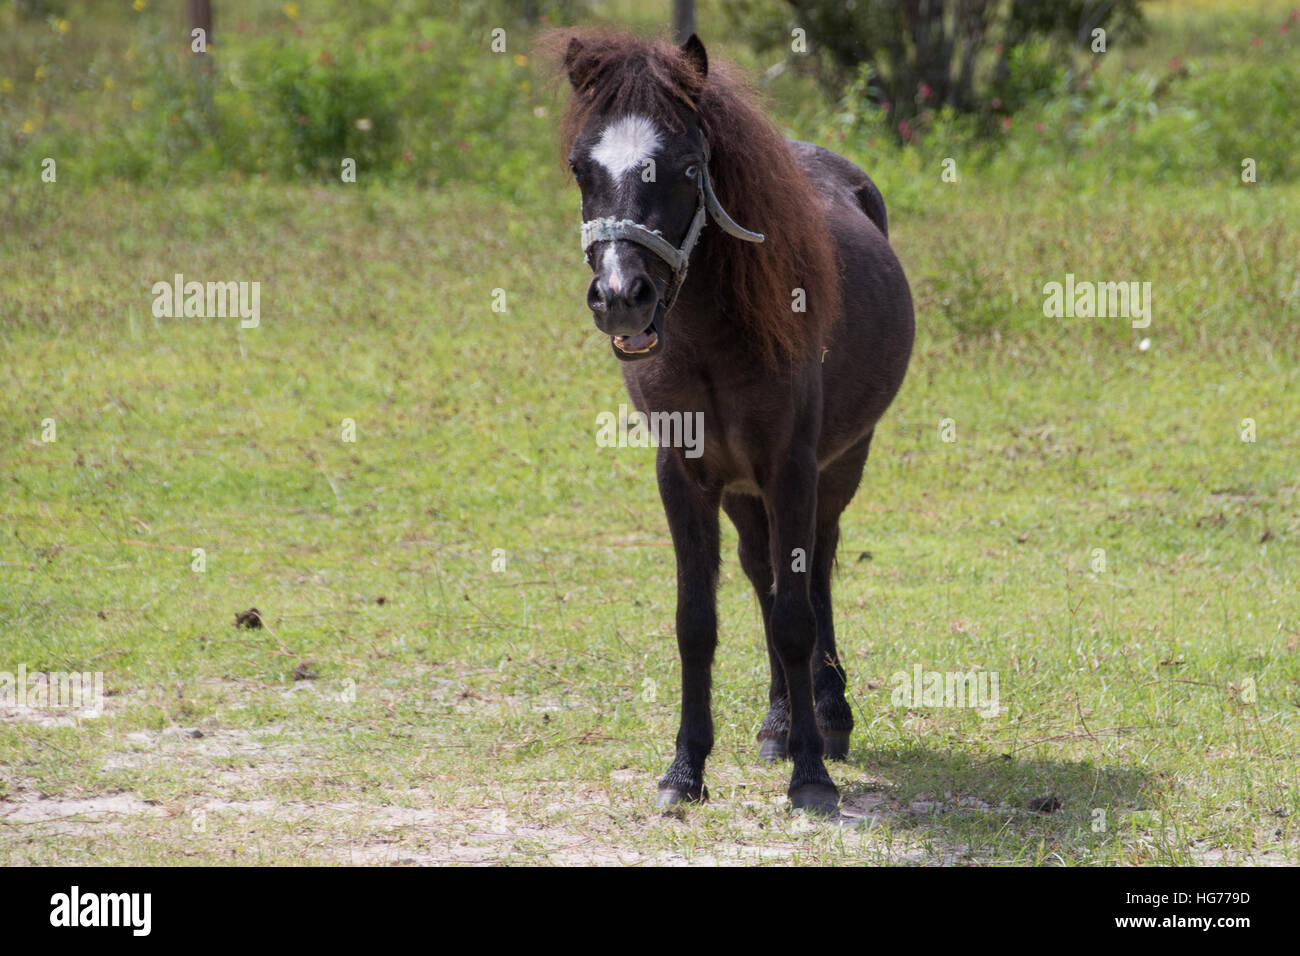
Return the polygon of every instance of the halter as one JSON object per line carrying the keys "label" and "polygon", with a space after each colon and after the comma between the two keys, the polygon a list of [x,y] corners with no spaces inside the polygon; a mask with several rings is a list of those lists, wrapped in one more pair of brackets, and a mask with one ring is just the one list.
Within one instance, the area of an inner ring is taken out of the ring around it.
{"label": "halter", "polygon": [[589,250],[592,245],[601,241],[628,240],[645,246],[666,262],[673,270],[673,282],[665,302],[665,313],[671,308],[686,279],[690,255],[705,224],[707,211],[725,232],[743,241],[761,243],[766,236],[741,228],[722,207],[713,190],[708,172],[709,146],[704,141],[704,160],[699,166],[697,210],[681,246],[676,248],[657,230],[653,230],[632,220],[607,217],[586,221],[581,225],[581,238],[585,261],[589,262]]}

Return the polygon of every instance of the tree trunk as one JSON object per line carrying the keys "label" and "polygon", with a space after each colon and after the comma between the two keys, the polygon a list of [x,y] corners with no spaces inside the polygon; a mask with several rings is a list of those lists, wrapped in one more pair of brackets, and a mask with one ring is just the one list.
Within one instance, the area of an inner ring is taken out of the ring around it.
{"label": "tree trunk", "polygon": [[675,41],[679,44],[684,43],[695,31],[695,0],[673,0],[673,32]]}
{"label": "tree trunk", "polygon": [[194,29],[203,29],[206,44],[211,44],[213,39],[212,22],[212,13],[211,0],[188,0],[189,16],[189,33],[187,37],[187,43]]}

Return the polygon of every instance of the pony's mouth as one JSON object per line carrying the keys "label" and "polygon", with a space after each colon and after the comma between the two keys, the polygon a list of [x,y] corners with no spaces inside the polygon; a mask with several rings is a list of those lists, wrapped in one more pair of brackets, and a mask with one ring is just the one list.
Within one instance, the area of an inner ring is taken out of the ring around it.
{"label": "pony's mouth", "polygon": [[651,327],[639,334],[630,336],[616,336],[611,338],[615,347],[627,354],[639,354],[647,352],[657,344],[659,335]]}
{"label": "pony's mouth", "polygon": [[663,338],[661,333],[663,310],[661,304],[656,306],[653,322],[644,330],[638,334],[611,336],[611,343],[615,354],[621,361],[630,361],[645,358],[661,350]]}

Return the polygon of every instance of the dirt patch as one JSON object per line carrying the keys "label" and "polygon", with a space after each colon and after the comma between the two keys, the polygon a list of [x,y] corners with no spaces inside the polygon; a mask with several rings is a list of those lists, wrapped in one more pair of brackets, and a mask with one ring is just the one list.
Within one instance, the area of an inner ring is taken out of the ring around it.
{"label": "dirt patch", "polygon": [[[855,846],[852,859],[862,863],[965,865],[987,862],[955,835],[966,831],[941,822],[951,815],[979,815],[999,826],[1043,820],[1043,812],[949,792],[921,793],[900,800],[887,780],[863,779],[848,793],[837,816],[826,819],[791,813],[779,787],[744,767],[718,781],[712,803],[673,818],[650,809],[654,775],[626,768],[609,771],[604,783],[572,792],[564,780],[534,780],[525,791],[505,782],[500,791],[473,786],[402,788],[350,785],[344,798],[317,801],[271,784],[291,778],[318,758],[308,737],[275,724],[253,729],[223,728],[214,721],[195,726],[128,732],[102,759],[102,770],[136,772],[174,765],[186,771],[180,795],[158,802],[137,791],[48,795],[21,785],[0,802],[0,862],[59,862],[66,836],[84,852],[108,852],[127,862],[148,851],[166,860],[257,862],[266,848],[291,862],[360,865],[728,865],[845,860],[843,846]],[[1282,852],[1246,854],[1191,847],[1199,863],[1287,864]]]}
{"label": "dirt patch", "polygon": [[0,805],[0,822],[11,824],[55,822],[80,818],[103,820],[108,817],[125,815],[144,816],[163,816],[167,813],[160,807],[125,792],[82,798],[65,798],[51,797],[32,791],[27,791],[15,795]]}
{"label": "dirt patch", "polygon": [[[176,806],[160,806],[128,792],[62,799],[25,790],[0,805],[0,835],[8,827],[36,839],[58,835],[98,836],[139,823],[185,835],[188,840],[243,846],[266,832],[287,833],[318,851],[303,862],[361,865],[486,865],[490,864],[706,866],[809,861],[809,840],[831,839],[836,830],[870,843],[873,829],[906,816],[917,817],[960,811],[1032,814],[1025,809],[991,807],[978,801],[917,799],[901,805],[882,792],[870,792],[847,799],[839,816],[830,820],[787,814],[780,800],[737,800],[728,840],[705,840],[698,851],[648,846],[648,835],[684,836],[696,830],[695,821],[648,814],[635,825],[609,825],[595,810],[626,814],[626,808],[610,807],[596,795],[586,795],[582,803],[555,802],[521,817],[499,808],[440,807],[341,801],[314,803],[268,799],[239,800],[216,796]],[[935,846],[933,838],[898,847],[896,830],[893,847],[880,851],[882,861],[909,864],[968,865],[976,861],[964,844]],[[1196,855],[1205,864],[1285,865],[1288,861],[1278,851],[1246,855],[1206,849]],[[202,819],[202,830],[192,835],[193,822]],[[412,792],[410,799],[418,802],[424,795]]]}
{"label": "dirt patch", "polygon": [[75,727],[84,719],[96,719],[92,717],[79,717],[74,713],[61,712],[38,708],[0,706],[0,723],[25,724],[43,728]]}

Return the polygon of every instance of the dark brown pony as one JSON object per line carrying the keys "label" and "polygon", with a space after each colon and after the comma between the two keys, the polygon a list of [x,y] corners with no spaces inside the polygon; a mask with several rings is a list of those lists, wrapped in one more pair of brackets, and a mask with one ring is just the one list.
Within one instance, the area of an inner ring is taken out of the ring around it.
{"label": "dark brown pony", "polygon": [[678,598],[676,624],[683,678],[681,721],[674,761],[659,786],[659,805],[706,798],[702,772],[713,742],[710,702],[711,666],[717,639],[715,594],[719,564],[719,506],[740,532],[739,558],[762,607],[771,668],[770,709],[758,735],[766,759],[794,758],[789,793],[792,806],[831,813],[839,799],[822,757],[845,758],[853,721],[835,642],[830,589],[840,514],[856,492],[876,424],[901,385],[912,347],[914,314],[906,278],[888,243],[884,203],[872,181],[849,161],[816,146],[785,140],[774,130],[730,69],[712,66],[698,37],[679,47],[619,33],[590,31],[562,36],[562,62],[573,89],[563,119],[563,144],[582,193],[584,250],[594,273],[586,298],[597,326],[610,340],[635,406],[644,413],[702,415],[703,446],[693,451],[660,441],[656,474],[676,553]]}

